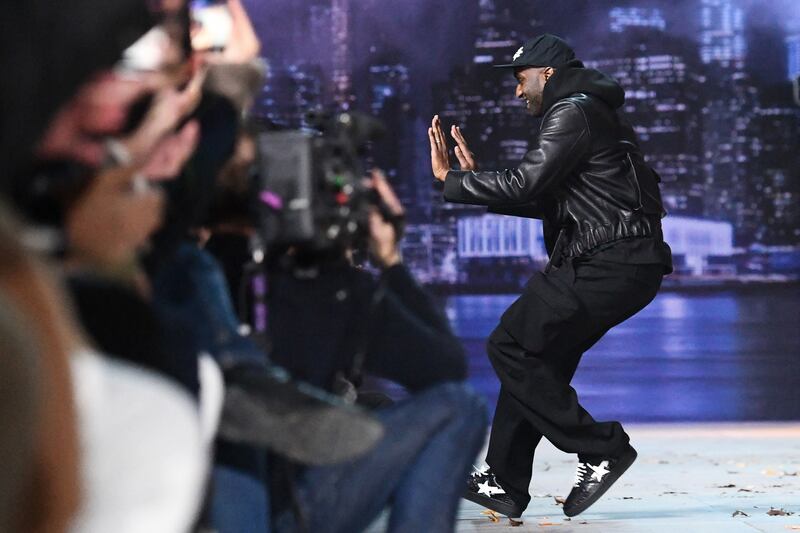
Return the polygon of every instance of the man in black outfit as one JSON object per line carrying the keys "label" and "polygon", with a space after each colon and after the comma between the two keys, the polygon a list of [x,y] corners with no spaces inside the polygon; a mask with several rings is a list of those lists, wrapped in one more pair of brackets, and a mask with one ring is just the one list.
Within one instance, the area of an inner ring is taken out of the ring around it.
{"label": "man in black outfit", "polygon": [[579,462],[575,483],[564,505],[565,515],[576,516],[595,502],[633,462],[637,455],[619,422],[596,422],[581,405],[570,383],[583,353],[596,343],[608,330],[641,310],[655,297],[665,273],[671,272],[671,251],[663,241],[660,219],[665,215],[659,192],[657,174],[645,164],[632,128],[620,119],[617,111],[624,103],[624,91],[614,80],[602,73],[585,67],[561,38],[546,34],[529,41],[517,51],[511,64],[497,66],[512,69],[518,82],[516,96],[526,101],[529,112],[542,119],[539,135],[517,168],[495,171],[479,171],[459,127],[451,126],[461,170],[451,170],[445,138],[437,115],[429,128],[433,173],[444,185],[444,199],[453,202],[488,206],[491,212],[542,219],[550,264],[532,276],[521,295],[504,314],[488,340],[488,353],[501,385],[486,461],[490,468],[472,474],[465,497],[510,517],[519,517],[531,499],[528,492],[535,448],[543,435],[562,451],[578,454]]}

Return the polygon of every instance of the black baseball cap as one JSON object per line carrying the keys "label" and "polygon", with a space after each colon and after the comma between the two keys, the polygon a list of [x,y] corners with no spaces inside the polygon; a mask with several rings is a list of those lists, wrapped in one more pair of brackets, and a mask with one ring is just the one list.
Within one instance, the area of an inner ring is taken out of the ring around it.
{"label": "black baseball cap", "polygon": [[576,59],[575,51],[561,38],[551,34],[543,34],[528,41],[515,52],[511,63],[498,65],[494,65],[495,68],[540,67],[551,67],[556,68]]}

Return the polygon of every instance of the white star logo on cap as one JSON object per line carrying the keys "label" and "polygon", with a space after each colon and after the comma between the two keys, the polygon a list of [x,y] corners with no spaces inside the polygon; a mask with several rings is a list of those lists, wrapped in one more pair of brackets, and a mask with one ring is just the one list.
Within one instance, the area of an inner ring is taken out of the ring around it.
{"label": "white star logo on cap", "polygon": [[513,56],[512,61],[514,61],[516,60],[523,54],[524,50],[524,46],[521,46],[516,52]]}

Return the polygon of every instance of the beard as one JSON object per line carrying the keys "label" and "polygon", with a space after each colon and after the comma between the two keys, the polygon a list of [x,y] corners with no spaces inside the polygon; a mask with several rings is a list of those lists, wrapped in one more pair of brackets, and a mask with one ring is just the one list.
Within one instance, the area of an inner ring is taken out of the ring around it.
{"label": "beard", "polygon": [[542,116],[543,106],[543,99],[542,95],[529,95],[525,94],[525,99],[527,103],[526,109],[528,113],[535,117],[539,117]]}

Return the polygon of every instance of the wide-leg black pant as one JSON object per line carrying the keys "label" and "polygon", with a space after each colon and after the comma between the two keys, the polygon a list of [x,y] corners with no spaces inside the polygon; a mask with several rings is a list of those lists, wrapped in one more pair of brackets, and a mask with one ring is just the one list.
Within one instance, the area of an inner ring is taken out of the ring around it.
{"label": "wide-leg black pant", "polygon": [[[665,268],[657,264],[638,265],[607,262],[596,257],[567,259],[558,269],[533,275],[523,293],[501,317],[500,323],[490,336],[487,347],[490,360],[501,382],[501,390],[493,422],[486,461],[509,494],[521,504],[527,504],[534,451],[542,435],[563,451],[585,458],[613,455],[625,447],[630,440],[619,422],[597,422],[581,405],[570,383],[583,353],[596,343],[608,330],[636,313],[652,301],[660,287]],[[646,346],[647,338],[631,340],[639,348]]]}

